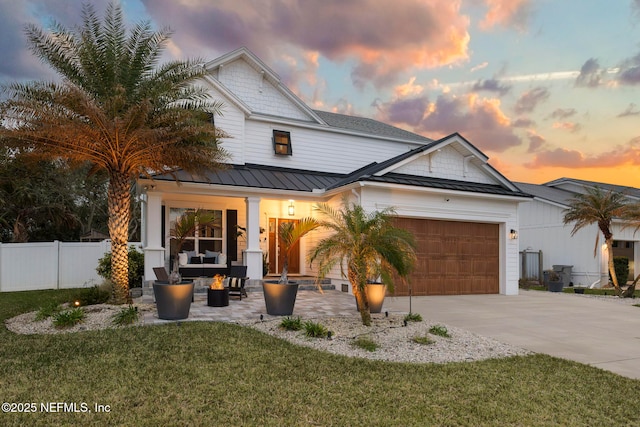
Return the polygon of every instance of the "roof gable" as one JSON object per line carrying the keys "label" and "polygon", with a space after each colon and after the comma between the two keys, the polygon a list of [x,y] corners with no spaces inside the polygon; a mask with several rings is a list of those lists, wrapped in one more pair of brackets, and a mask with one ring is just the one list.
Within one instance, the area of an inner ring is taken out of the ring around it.
{"label": "roof gable", "polygon": [[282,83],[280,77],[249,50],[243,47],[207,63],[205,67],[209,73],[209,79],[232,99],[244,109],[246,113],[280,117],[320,124],[324,124],[323,120],[311,109]]}

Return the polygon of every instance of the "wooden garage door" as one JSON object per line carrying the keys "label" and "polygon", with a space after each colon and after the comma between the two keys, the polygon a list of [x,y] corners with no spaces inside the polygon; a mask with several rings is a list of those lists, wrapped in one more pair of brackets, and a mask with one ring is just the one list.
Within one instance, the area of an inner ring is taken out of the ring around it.
{"label": "wooden garage door", "polygon": [[[499,224],[494,224],[399,218],[396,225],[412,232],[415,236],[417,244],[417,262],[410,279],[413,295],[451,295],[474,294],[499,294]],[[409,295],[408,286],[395,281],[395,296]]]}

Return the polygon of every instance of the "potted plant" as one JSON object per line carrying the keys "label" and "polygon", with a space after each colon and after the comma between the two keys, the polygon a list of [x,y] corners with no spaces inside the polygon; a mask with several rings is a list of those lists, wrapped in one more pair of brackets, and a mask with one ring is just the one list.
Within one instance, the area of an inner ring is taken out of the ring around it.
{"label": "potted plant", "polygon": [[551,292],[562,292],[563,290],[563,285],[564,285],[560,277],[555,270],[549,270],[545,273],[547,273],[548,281],[548,290]]}
{"label": "potted plant", "polygon": [[299,220],[298,222],[286,222],[281,224],[278,231],[279,244],[280,250],[283,254],[283,265],[280,279],[275,283],[263,282],[263,290],[267,314],[274,315],[292,315],[298,290],[298,284],[294,282],[289,282],[288,273],[289,257],[294,247],[306,234],[319,227],[318,220],[308,217]]}
{"label": "potted plant", "polygon": [[[367,283],[380,278],[383,285],[392,290],[394,273],[404,281],[413,267],[416,258],[414,237],[409,231],[393,226],[395,215],[393,207],[367,214],[362,206],[351,202],[345,197],[341,209],[336,209],[325,203],[318,204],[316,208],[325,219],[320,221],[320,225],[333,231],[333,234],[320,241],[312,253],[310,262],[318,261],[318,277],[323,278],[339,263],[342,275],[349,280],[360,312],[363,324],[369,326],[371,322],[370,307],[366,289]],[[344,268],[346,264],[346,275]]]}
{"label": "potted plant", "polygon": [[171,274],[169,276],[169,284],[154,283],[153,287],[159,319],[174,320],[184,319],[188,317],[191,303],[193,299],[193,294],[194,286],[193,282],[183,282],[180,277],[179,270],[178,255],[187,238],[194,235],[196,230],[200,227],[215,226],[218,222],[218,218],[210,212],[198,209],[198,210],[186,212],[177,219],[170,231],[170,236],[175,242],[174,249],[171,254],[173,258],[173,266]]}

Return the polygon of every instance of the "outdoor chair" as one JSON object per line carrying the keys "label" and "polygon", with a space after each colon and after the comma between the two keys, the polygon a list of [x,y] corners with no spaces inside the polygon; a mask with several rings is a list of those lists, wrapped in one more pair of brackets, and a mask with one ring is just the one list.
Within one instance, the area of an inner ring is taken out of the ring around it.
{"label": "outdoor chair", "polygon": [[162,283],[169,283],[169,276],[164,267],[154,267],[153,270],[157,280],[157,282]]}
{"label": "outdoor chair", "polygon": [[245,289],[245,282],[250,278],[246,277],[247,271],[247,266],[231,266],[228,281],[229,296],[238,296],[242,301],[242,297],[248,297]]}

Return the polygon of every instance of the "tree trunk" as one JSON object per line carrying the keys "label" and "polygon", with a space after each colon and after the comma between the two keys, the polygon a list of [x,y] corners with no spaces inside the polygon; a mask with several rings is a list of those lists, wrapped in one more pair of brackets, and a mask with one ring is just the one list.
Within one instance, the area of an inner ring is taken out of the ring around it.
{"label": "tree trunk", "polygon": [[130,301],[128,282],[128,232],[130,216],[130,180],[128,175],[116,172],[112,172],[110,176],[108,191],[108,212],[109,216],[108,223],[111,242],[112,264],[112,279],[113,283],[112,296],[114,303],[121,304]]}
{"label": "tree trunk", "polygon": [[620,290],[617,277],[615,271],[613,256],[613,250],[612,239],[606,239],[606,243],[608,254],[608,267],[616,293],[619,294]]}
{"label": "tree trunk", "polygon": [[288,259],[289,257],[287,252],[284,256],[282,270],[280,280],[279,278],[279,283],[283,283],[284,284],[288,283]]}
{"label": "tree trunk", "polygon": [[350,281],[360,314],[363,325],[367,326],[371,326],[371,317],[368,300],[366,294],[364,286],[365,286],[365,283],[361,283],[361,279],[355,271],[349,269],[348,274],[349,281]]}

